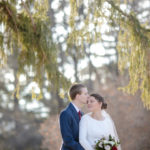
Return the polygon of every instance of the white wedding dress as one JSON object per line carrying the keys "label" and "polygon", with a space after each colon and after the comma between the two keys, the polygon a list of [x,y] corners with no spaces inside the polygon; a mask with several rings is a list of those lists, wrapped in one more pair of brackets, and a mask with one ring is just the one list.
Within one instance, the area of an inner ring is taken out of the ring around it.
{"label": "white wedding dress", "polygon": [[[119,140],[118,137],[115,126],[113,121],[109,115],[106,111],[102,110],[102,114],[104,118],[105,119],[101,121],[93,118],[91,116],[92,113],[85,114],[81,119],[79,127],[79,141],[82,146],[85,150],[94,150],[95,142],[99,139],[103,137],[105,137],[107,139],[109,136],[110,134],[113,138],[114,136],[116,140]],[[121,146],[118,146],[118,150],[121,150]]]}

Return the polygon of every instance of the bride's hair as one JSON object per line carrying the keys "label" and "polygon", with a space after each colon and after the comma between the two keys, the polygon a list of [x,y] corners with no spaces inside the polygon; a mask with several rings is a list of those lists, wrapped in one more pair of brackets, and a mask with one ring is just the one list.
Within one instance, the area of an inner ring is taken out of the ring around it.
{"label": "bride's hair", "polygon": [[97,94],[93,93],[95,94],[91,94],[90,96],[94,97],[97,101],[102,103],[102,105],[101,109],[106,109],[107,107],[107,103],[105,103],[104,99],[101,95]]}

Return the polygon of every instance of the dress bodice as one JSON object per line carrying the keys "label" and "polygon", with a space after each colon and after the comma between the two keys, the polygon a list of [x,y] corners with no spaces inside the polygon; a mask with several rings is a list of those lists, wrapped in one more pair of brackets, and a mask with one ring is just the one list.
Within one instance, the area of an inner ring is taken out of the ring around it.
{"label": "dress bodice", "polygon": [[111,119],[109,118],[111,117],[104,116],[104,120],[97,120],[93,118],[92,119],[91,113],[87,113],[89,114],[84,115],[81,120],[80,123],[79,135],[79,139],[81,143],[81,144],[84,148],[86,150],[94,150],[95,143],[97,140],[103,138],[101,137],[105,137],[107,140],[109,137],[110,134],[113,137],[115,137],[115,133],[113,124]]}
{"label": "dress bodice", "polygon": [[99,138],[105,137],[107,140],[110,134],[112,134],[110,135],[115,136],[113,131],[113,127],[111,122],[110,119],[105,117],[105,119],[101,121],[99,120],[93,119],[89,113],[87,116],[87,129],[88,127],[87,133],[87,137],[93,141],[94,140],[101,139]]}

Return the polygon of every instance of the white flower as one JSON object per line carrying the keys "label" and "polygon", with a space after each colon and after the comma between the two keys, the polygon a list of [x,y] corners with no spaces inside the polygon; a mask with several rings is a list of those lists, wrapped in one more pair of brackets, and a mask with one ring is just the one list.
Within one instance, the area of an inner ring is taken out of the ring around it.
{"label": "white flower", "polygon": [[102,142],[100,142],[98,146],[101,148],[103,147],[102,144]]}
{"label": "white flower", "polygon": [[96,139],[95,142],[96,143],[100,140]]}
{"label": "white flower", "polygon": [[106,145],[105,148],[105,150],[111,150],[111,147],[108,145]]}
{"label": "white flower", "polygon": [[115,143],[116,142],[111,141],[107,142],[113,146]]}
{"label": "white flower", "polygon": [[103,140],[104,144],[106,144],[110,142],[107,140]]}

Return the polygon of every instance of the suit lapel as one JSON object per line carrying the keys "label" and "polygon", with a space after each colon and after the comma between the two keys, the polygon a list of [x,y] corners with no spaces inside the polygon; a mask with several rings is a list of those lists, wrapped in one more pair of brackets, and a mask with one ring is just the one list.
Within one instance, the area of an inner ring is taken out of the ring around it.
{"label": "suit lapel", "polygon": [[69,105],[69,109],[70,108],[72,112],[74,117],[75,117],[76,121],[79,122],[79,118],[78,114],[76,110],[72,104],[71,102]]}

